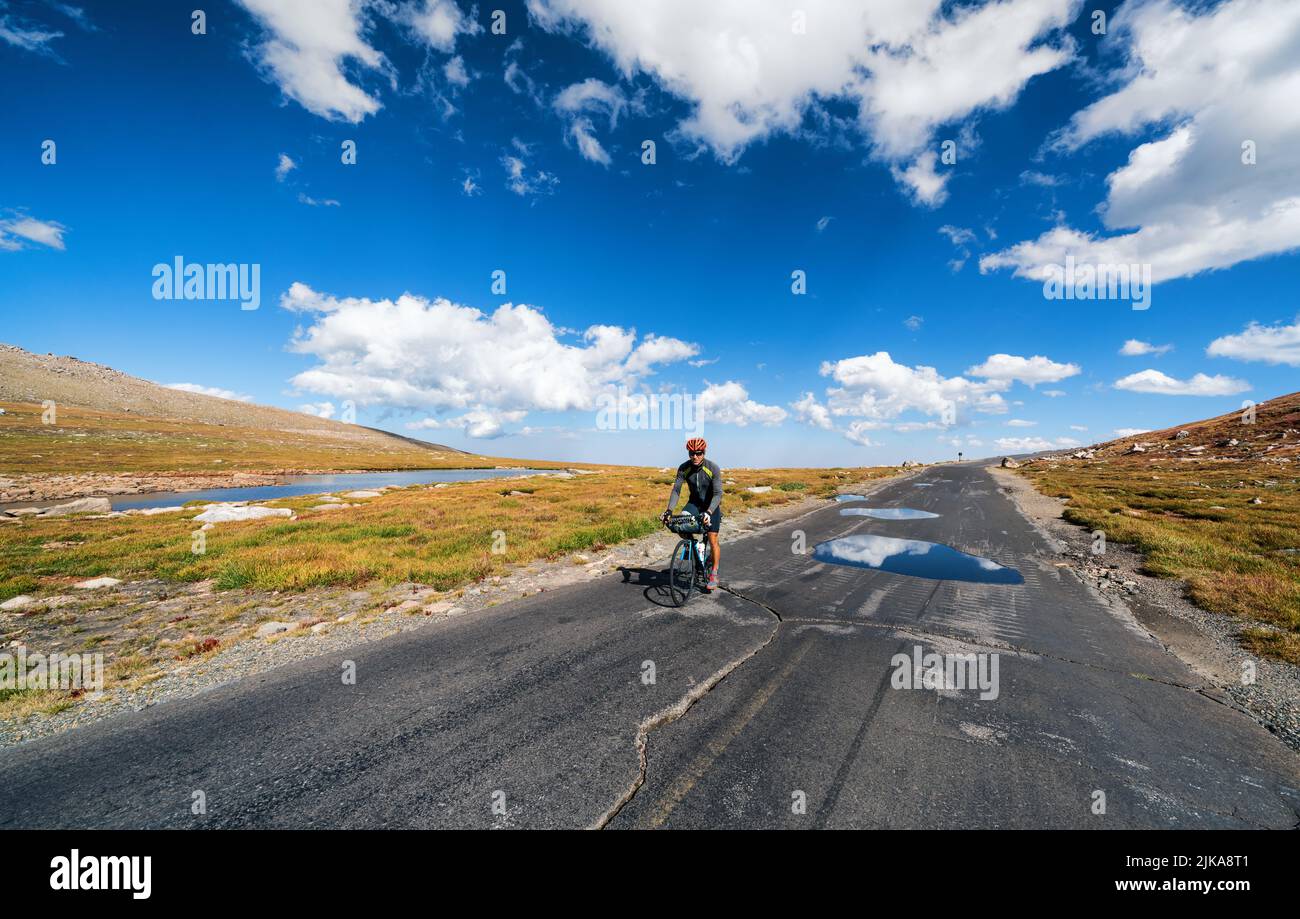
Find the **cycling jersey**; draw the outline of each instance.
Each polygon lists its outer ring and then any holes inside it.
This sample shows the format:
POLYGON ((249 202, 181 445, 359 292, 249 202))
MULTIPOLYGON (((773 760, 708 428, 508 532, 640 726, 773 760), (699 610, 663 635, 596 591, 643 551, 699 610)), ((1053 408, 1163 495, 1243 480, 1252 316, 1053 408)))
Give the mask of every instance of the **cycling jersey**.
POLYGON ((697 467, 689 460, 679 465, 668 506, 668 512, 672 513, 678 500, 683 483, 687 483, 690 503, 712 515, 719 510, 723 493, 722 470, 717 464, 706 458, 697 467))

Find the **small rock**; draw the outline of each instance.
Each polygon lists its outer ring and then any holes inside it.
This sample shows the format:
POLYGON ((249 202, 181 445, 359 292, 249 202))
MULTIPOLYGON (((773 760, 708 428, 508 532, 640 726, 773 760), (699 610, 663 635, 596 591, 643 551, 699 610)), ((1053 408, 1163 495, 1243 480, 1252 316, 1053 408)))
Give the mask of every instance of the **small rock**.
POLYGON ((259 626, 256 633, 256 637, 260 638, 264 638, 293 630, 297 626, 293 623, 284 622, 278 621, 270 621, 259 626))
POLYGON ((365 499, 374 498, 382 496, 382 492, 377 490, 358 490, 344 493, 342 497, 350 499, 365 499))
POLYGON ((766 493, 772 491, 772 486, 751 486, 746 489, 748 492, 756 494, 766 493))
POLYGON ((76 583, 74 587, 78 589, 86 590, 90 590, 108 587, 113 587, 121 583, 121 580, 110 577, 98 577, 100 578, 91 579, 76 583))
POLYGON ((6 611, 20 609, 30 606, 36 603, 35 599, 27 595, 18 595, 0 604, 0 610, 6 611))
POLYGON ((1003 457, 1001 461, 1001 466, 1005 468, 1019 468, 1021 464, 1009 457, 1003 457))
POLYGON ((1264 503, 1261 498, 1257 497, 1253 497, 1250 502, 1253 505, 1261 505, 1264 503))
POLYGON ((311 632, 314 634, 319 634, 329 629, 331 623, 325 622, 315 624, 311 628, 311 632))

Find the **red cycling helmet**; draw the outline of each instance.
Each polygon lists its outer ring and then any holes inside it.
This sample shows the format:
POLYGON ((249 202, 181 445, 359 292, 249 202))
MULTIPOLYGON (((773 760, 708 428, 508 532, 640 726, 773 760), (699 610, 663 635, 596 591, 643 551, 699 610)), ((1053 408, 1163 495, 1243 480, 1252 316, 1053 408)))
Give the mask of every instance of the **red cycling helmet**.
POLYGON ((687 452, 703 452, 707 450, 707 442, 702 438, 697 437, 689 439, 686 443, 687 452))

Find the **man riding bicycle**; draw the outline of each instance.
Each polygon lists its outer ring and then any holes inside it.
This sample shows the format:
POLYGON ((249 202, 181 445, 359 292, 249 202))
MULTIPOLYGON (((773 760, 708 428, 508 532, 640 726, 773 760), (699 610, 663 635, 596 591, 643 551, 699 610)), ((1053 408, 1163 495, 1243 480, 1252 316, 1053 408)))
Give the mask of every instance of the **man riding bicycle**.
POLYGON ((672 515, 684 481, 688 487, 688 502, 682 512, 700 518, 709 541, 711 565, 707 587, 710 591, 718 587, 719 533, 722 516, 720 505, 723 493, 722 470, 717 464, 705 458, 708 443, 702 438, 695 437, 686 442, 689 459, 678 467, 676 477, 666 510, 662 516, 665 521, 672 515))

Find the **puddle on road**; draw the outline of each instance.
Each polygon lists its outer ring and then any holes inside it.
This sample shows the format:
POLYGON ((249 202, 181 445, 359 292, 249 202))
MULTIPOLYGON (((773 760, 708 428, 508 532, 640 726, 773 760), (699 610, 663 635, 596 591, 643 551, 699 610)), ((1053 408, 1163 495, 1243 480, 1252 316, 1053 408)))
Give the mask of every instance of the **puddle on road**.
POLYGON ((885 520, 924 519, 932 519, 941 516, 935 513, 909 508, 847 508, 840 511, 840 516, 865 516, 885 520))
POLYGON ((923 541, 863 534, 856 534, 818 543, 813 550, 813 558, 820 562, 885 571, 891 573, 931 579, 1000 584, 1021 584, 1025 581, 1018 571, 998 564, 988 559, 964 553, 945 545, 923 541))
POLYGON ((865 496, 848 494, 835 495, 835 499, 837 502, 856 501, 860 501, 867 500, 865 496))

